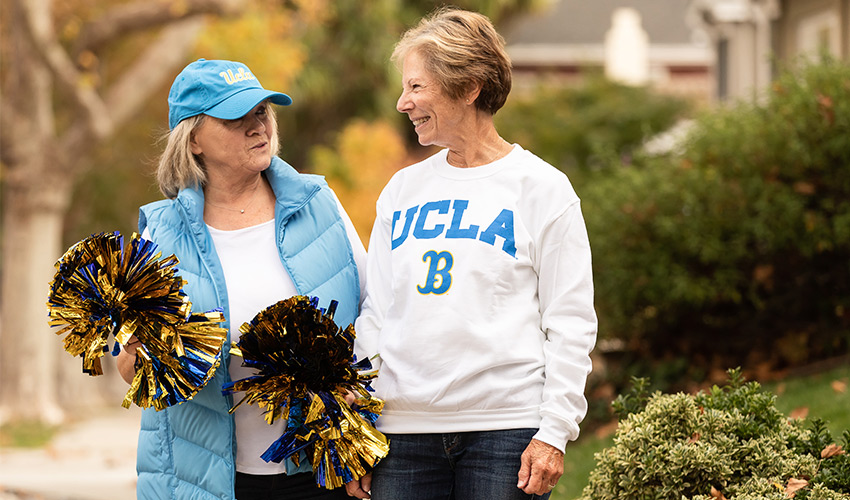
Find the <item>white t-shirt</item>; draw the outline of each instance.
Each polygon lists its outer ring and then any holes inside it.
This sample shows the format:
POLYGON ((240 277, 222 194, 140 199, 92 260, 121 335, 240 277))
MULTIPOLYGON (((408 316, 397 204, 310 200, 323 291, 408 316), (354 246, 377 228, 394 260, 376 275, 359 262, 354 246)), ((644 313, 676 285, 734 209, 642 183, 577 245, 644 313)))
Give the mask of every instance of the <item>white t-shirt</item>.
MULTIPOLYGON (((275 226, 273 219, 259 225, 232 231, 218 230, 208 225, 225 277, 229 302, 230 338, 235 343, 240 337, 239 327, 250 320, 260 311, 273 304, 297 294, 295 287, 280 259, 275 241, 275 226)), ((236 470, 243 473, 262 475, 283 473, 286 469, 284 463, 265 462, 260 455, 285 432, 285 421, 277 420, 271 426, 265 422, 262 410, 257 406, 244 403, 234 411, 237 445, 236 470)), ((339 211, 345 225, 359 271, 361 292, 364 288, 366 252, 349 218, 339 204, 339 211)), ((229 366, 231 380, 238 380, 256 374, 255 370, 241 366, 242 360, 240 356, 231 356, 229 366)), ((234 403, 243 396, 237 392, 234 396, 234 403)))
POLYGON ((357 358, 380 354, 380 368, 373 386, 386 405, 376 425, 384 433, 440 433, 539 427, 536 438, 560 449, 579 434, 578 424, 587 410, 583 390, 591 365, 589 354, 595 342, 597 319, 594 311, 590 248, 579 201, 566 176, 517 144, 506 157, 476 168, 455 168, 446 162, 447 149, 394 174, 377 201, 377 216, 369 244, 366 299, 355 326, 357 358))

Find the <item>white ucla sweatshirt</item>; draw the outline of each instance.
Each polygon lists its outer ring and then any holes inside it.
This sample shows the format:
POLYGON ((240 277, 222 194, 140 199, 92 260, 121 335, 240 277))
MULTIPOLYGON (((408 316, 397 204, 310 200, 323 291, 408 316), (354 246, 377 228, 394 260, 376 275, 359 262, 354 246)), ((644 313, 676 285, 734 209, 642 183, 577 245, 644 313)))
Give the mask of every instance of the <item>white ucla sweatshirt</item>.
POLYGON ((592 365, 589 356, 596 339, 597 321, 594 307, 590 248, 579 200, 566 175, 516 144, 507 156, 488 165, 463 169, 447 164, 447 149, 396 173, 380 195, 367 258, 366 299, 356 325, 356 350, 359 358, 380 354, 378 379, 373 383, 377 396, 386 402, 377 427, 384 433, 434 433, 539 428, 536 438, 564 451, 567 442, 576 439, 587 407, 583 389, 592 365))

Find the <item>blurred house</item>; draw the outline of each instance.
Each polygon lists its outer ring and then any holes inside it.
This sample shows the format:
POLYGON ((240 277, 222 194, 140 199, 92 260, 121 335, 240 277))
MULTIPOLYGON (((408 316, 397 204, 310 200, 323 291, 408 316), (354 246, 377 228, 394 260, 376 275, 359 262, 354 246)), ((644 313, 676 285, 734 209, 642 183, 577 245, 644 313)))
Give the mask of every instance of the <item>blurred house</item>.
POLYGON ((816 56, 824 51, 844 60, 850 60, 850 0, 691 0, 687 15, 690 25, 703 32, 711 41, 715 61, 714 68, 715 96, 720 99, 751 98, 768 85, 776 74, 778 66, 804 56, 816 56))
POLYGON ((547 6, 515 20, 502 28, 513 63, 515 88, 519 91, 532 87, 542 79, 568 84, 590 71, 604 72, 609 78, 633 85, 649 85, 662 92, 708 100, 715 94, 712 71, 714 60, 713 51, 705 31, 691 27, 685 21, 690 8, 688 0, 552 0, 547 6))

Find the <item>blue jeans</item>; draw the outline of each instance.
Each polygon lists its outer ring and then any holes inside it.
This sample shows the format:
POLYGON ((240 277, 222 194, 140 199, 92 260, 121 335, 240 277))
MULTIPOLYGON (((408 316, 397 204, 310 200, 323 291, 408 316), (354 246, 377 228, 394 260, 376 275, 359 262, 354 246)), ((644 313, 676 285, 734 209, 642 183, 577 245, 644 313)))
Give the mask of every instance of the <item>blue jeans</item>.
POLYGON ((541 496, 529 495, 517 488, 518 474, 521 464, 521 455, 538 429, 516 429, 510 430, 455 433, 443 434, 387 434, 390 441, 390 452, 374 469, 371 490, 371 500, 513 500, 548 499, 549 494, 541 496))

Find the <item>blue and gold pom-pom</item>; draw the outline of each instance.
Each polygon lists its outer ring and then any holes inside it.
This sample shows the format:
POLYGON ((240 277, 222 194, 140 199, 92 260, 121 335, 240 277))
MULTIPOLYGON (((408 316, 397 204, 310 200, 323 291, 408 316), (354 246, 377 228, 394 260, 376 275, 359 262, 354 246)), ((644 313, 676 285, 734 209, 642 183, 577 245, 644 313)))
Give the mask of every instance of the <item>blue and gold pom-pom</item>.
POLYGON ((232 407, 231 412, 243 403, 256 404, 265 411, 265 419, 270 424, 279 419, 287 420, 286 431, 261 456, 268 462, 279 462, 291 457, 297 464, 303 450, 312 466, 317 484, 328 489, 339 487, 368 473, 389 451, 388 439, 373 426, 383 407, 383 401, 370 395, 369 382, 375 374, 364 371, 372 368, 368 360, 354 363, 353 344, 355 334, 353 326, 342 329, 332 320, 337 303, 332 301, 326 312, 318 308, 318 298, 295 296, 277 303, 257 314, 252 321, 241 326, 241 338, 229 352, 243 357, 243 366, 255 368, 256 375, 227 384, 223 389, 226 394, 244 390, 245 396, 232 407), (355 399, 351 406, 346 400, 355 399))
POLYGON ((109 350, 110 337, 114 339, 113 355, 135 335, 142 345, 137 351, 137 372, 122 406, 129 407, 131 401, 144 408, 153 407, 158 410, 190 399, 211 377, 220 361, 221 348, 226 338, 226 330, 214 324, 223 321, 220 311, 191 315, 191 302, 182 289, 185 283, 176 273, 177 257, 173 256, 162 259, 154 243, 134 234, 126 248, 119 232, 95 234, 75 244, 55 264, 56 272, 51 283, 47 305, 50 325, 58 327, 57 335, 64 335, 65 350, 72 355, 82 357, 82 371, 92 376, 102 375, 101 357, 109 350))
POLYGON ((226 330, 219 325, 224 319, 223 312, 216 310, 203 313, 193 313, 185 322, 169 327, 169 332, 161 334, 160 338, 173 336, 174 342, 173 347, 167 352, 143 343, 136 351, 136 373, 122 404, 127 409, 132 402, 143 408, 153 407, 158 411, 168 407, 180 404, 192 398, 213 377, 221 359, 221 350, 226 337, 226 330))

